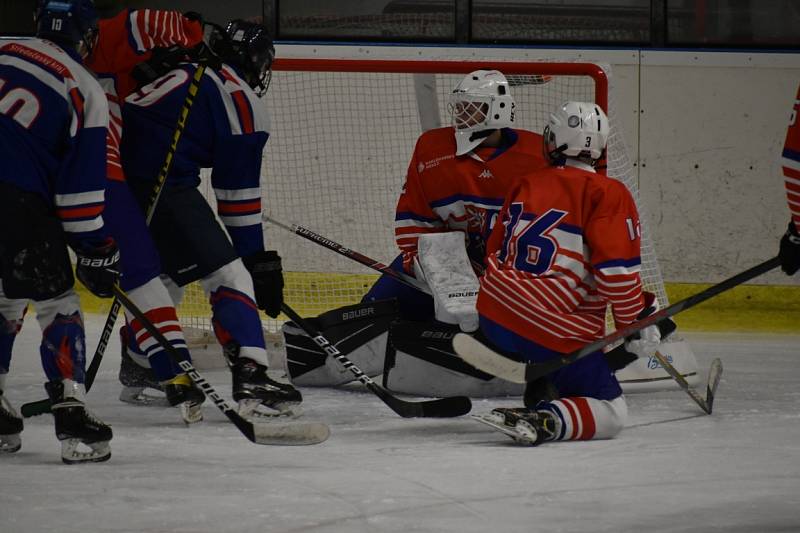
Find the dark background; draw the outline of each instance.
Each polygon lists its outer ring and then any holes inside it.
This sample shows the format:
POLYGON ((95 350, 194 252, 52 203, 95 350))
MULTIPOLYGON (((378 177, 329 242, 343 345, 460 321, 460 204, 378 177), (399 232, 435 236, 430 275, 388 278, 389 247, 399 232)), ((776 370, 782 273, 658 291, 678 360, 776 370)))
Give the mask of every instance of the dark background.
MULTIPOLYGON (((447 44, 521 44, 592 47, 683 48, 735 48, 800 49, 800 0, 559 0, 541 1, 517 0, 180 0, 95 0, 102 15, 112 15, 124 7, 149 7, 200 11, 207 19, 220 23, 232 18, 264 17, 277 39, 283 41, 409 42, 447 44)), ((0 34, 11 35, 30 34, 33 30, 32 13, 37 0, 0 0, 0 34)))

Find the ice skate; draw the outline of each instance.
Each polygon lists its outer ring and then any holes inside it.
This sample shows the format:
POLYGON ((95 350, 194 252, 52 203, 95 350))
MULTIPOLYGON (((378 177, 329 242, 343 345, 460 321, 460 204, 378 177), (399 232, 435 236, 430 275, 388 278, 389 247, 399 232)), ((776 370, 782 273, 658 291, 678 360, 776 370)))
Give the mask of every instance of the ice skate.
POLYGON ((124 333, 121 336, 121 360, 119 374, 119 380, 123 387, 118 398, 125 403, 140 405, 166 404, 164 397, 146 393, 145 389, 153 389, 164 393, 164 387, 156 378, 152 369, 142 366, 133 359, 128 351, 124 333))
POLYGON ((168 403, 172 406, 178 406, 180 410, 182 418, 187 425, 203 421, 202 405, 205 399, 205 395, 200 389, 196 387, 187 374, 180 374, 165 384, 164 387, 168 403))
POLYGON ((21 443, 20 434, 23 429, 23 421, 0 390, 0 453, 13 453, 17 451, 21 448, 21 443))
POLYGON ((476 420, 502 432, 518 443, 533 446, 537 446, 546 441, 554 439, 558 434, 558 420, 551 412, 544 410, 536 410, 525 408, 497 408, 486 414, 471 416, 476 420))
POLYGON ((67 464, 107 461, 111 455, 111 451, 109 443, 113 436, 111 428, 86 409, 84 403, 75 397, 83 397, 79 384, 69 383, 65 390, 64 382, 48 382, 45 387, 51 399, 52 405, 51 409, 55 420, 55 429, 57 438, 62 444, 62 461, 67 464))
POLYGON ((242 358, 235 361, 231 368, 233 376, 233 398, 239 405, 239 414, 244 417, 252 416, 261 417, 288 416, 299 416, 299 406, 302 400, 302 394, 291 385, 273 380, 267 374, 267 368, 249 359, 242 358))

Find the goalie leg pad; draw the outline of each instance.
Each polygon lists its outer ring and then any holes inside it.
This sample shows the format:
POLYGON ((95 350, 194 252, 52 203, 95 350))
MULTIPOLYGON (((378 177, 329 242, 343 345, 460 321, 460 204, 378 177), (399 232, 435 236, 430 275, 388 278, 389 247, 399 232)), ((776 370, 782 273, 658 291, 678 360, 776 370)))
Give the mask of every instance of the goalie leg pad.
MULTIPOLYGON (((308 319, 311 324, 342 353, 367 375, 372 377, 382 373, 387 341, 389 325, 397 316, 397 305, 394 299, 378 301, 366 302, 329 311, 315 318, 308 319)), ((340 363, 320 349, 311 337, 292 322, 287 322, 283 327, 286 348, 287 366, 290 378, 294 384, 304 386, 336 386, 352 381, 355 376, 340 363)))
MULTIPOLYGON (((625 393, 648 392, 662 390, 674 390, 680 388, 676 381, 665 371, 656 358, 652 357, 641 357, 616 373, 617 378, 625 393)), ((658 349, 685 379, 692 386, 697 386, 699 382, 697 363, 694 353, 688 343, 684 339, 668 337, 660 343, 658 349)))
POLYGON ((391 325, 389 337, 389 347, 383 374, 383 385, 394 392, 422 396, 453 396, 460 395, 474 397, 518 396, 523 394, 525 388, 523 384, 510 383, 478 370, 464 362, 454 351, 452 345, 452 338, 461 329, 457 326, 446 324, 437 321, 425 322, 400 321, 391 325))

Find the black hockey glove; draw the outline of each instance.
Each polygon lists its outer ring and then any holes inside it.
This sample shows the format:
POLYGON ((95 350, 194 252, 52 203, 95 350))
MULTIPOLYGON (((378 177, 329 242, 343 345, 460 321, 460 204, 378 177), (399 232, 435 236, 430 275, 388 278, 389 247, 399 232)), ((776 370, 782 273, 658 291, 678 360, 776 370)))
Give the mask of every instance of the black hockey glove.
POLYGON ((787 230, 780 241, 779 256, 782 270, 788 275, 794 275, 800 268, 800 236, 797 231, 793 222, 791 220, 787 230))
POLYGON ((251 274, 253 281, 256 301, 258 308, 262 310, 270 317, 277 318, 280 313, 283 300, 283 292, 284 282, 282 272, 281 259, 275 250, 257 252, 243 259, 244 265, 251 274))
POLYGON ((117 281, 119 274, 119 265, 120 257, 118 248, 113 239, 109 238, 99 246, 84 246, 75 250, 77 258, 76 271, 76 276, 96 297, 107 298, 113 296, 113 286, 117 281))

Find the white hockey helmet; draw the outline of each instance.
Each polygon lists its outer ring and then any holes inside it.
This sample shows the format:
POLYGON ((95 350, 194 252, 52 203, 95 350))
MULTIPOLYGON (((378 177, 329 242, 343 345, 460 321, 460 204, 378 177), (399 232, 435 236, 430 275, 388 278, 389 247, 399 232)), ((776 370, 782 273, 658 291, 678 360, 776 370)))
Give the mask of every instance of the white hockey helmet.
POLYGON ((478 70, 467 75, 454 89, 449 99, 448 110, 451 115, 457 147, 456 155, 463 155, 479 145, 494 130, 506 127, 511 127, 514 123, 514 113, 515 103, 510 93, 508 81, 502 73, 496 70, 478 70))
POLYGON ((592 165, 603 156, 609 134, 609 122, 605 113, 597 104, 584 102, 565 102, 551 115, 543 133, 543 143, 545 155, 552 162, 562 161, 566 157, 572 157, 592 165))

